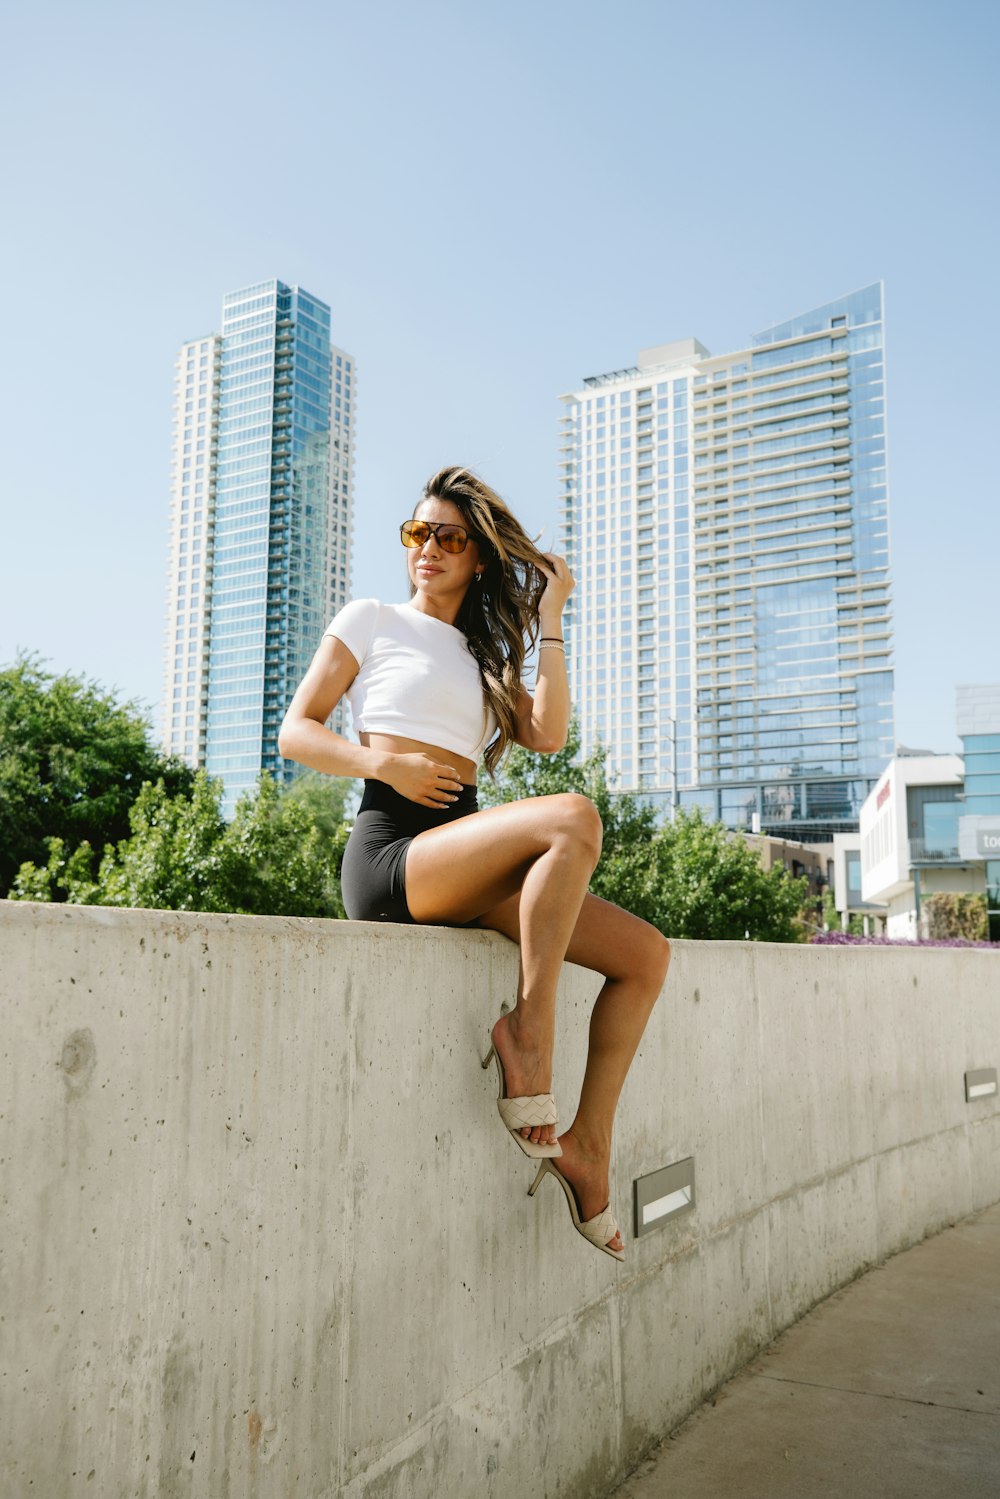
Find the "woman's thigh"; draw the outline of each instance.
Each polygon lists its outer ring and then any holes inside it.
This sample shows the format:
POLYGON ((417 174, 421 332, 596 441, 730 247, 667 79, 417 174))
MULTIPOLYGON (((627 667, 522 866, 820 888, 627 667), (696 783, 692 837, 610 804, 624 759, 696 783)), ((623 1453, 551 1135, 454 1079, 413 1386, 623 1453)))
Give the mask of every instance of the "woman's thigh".
MULTIPOLYGON (((589 893, 585 897, 566 955, 566 960, 615 980, 633 978, 639 975, 663 981, 669 961, 669 942, 655 927, 610 902, 589 893)), ((518 943, 520 939, 519 894, 515 894, 481 916, 477 924, 484 928, 498 931, 518 943)))
POLYGON ((595 865, 600 851, 600 819, 592 803, 582 796, 566 793, 504 804, 419 833, 408 846, 405 869, 406 902, 415 923, 468 923, 520 892, 524 878, 534 861, 564 835, 592 854, 595 865))

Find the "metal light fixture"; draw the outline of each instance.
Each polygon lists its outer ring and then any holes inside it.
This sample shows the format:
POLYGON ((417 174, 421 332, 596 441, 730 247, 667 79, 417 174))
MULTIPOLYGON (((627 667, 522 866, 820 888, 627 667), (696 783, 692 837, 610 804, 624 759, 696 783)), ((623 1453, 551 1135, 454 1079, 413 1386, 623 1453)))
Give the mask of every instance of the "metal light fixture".
POLYGON ((971 1101, 996 1095, 998 1090, 997 1072, 995 1068, 966 1071, 965 1078, 966 1101, 971 1101))
POLYGON ((689 1157, 634 1180, 634 1233, 636 1238, 662 1225, 695 1206, 694 1157, 689 1157))

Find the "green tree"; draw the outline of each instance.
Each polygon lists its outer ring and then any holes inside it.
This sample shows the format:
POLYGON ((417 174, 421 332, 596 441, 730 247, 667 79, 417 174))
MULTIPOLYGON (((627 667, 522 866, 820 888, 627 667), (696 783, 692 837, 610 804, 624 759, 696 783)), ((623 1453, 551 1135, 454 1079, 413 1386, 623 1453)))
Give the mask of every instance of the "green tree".
POLYGON ((340 890, 340 870, 350 828, 342 821, 334 827, 331 821, 335 798, 317 785, 305 791, 280 790, 267 772, 261 774, 255 793, 242 796, 222 839, 220 885, 223 909, 250 914, 279 914, 300 916, 341 917, 345 915, 340 890))
POLYGON ((231 824, 221 812, 222 785, 198 771, 189 797, 171 795, 163 780, 144 785, 130 811, 130 836, 106 847, 95 874, 89 845, 84 844, 68 858, 62 840, 50 839, 47 864, 23 863, 12 894, 15 898, 145 908, 332 917, 344 915, 338 880, 349 828, 333 818, 344 797, 316 788, 305 794, 281 790, 265 772, 254 791, 240 798, 231 824))
POLYGON ((780 942, 801 941, 804 936, 802 920, 808 896, 808 880, 792 876, 781 865, 765 871, 756 853, 740 835, 730 833, 722 823, 705 820, 700 808, 679 813, 675 821, 661 827, 654 842, 660 870, 661 929, 669 935, 700 939, 745 939, 780 942))
MULTIPOLYGON (((105 848, 97 874, 95 886, 86 896, 87 903, 118 906, 211 911, 228 910, 221 889, 222 847, 227 825, 221 811, 221 786, 198 771, 190 797, 172 797, 162 781, 145 784, 130 812, 131 836, 105 848)), ((81 898, 70 889, 69 900, 81 898)))
POLYGON ((81 904, 90 903, 92 894, 96 888, 93 873, 93 852, 87 840, 73 850, 68 850, 64 840, 56 836, 46 839, 48 858, 46 865, 39 866, 29 861, 23 862, 9 896, 11 899, 43 902, 64 901, 81 904))
POLYGON ((807 882, 778 867, 766 872, 751 847, 737 834, 730 834, 722 824, 705 820, 699 809, 678 813, 674 821, 660 826, 654 808, 629 794, 616 794, 608 784, 605 751, 600 745, 580 763, 578 726, 573 723, 564 750, 548 757, 515 747, 497 786, 485 788, 486 805, 533 796, 576 791, 592 798, 605 826, 602 856, 591 882, 590 891, 621 906, 675 937, 796 941, 803 940, 802 914, 807 896, 807 882))
POLYGON ((348 818, 348 804, 358 783, 306 769, 285 787, 284 794, 296 802, 305 806, 321 834, 330 839, 337 837, 348 818))
MULTIPOLYGON (((51 840, 61 840, 63 861, 85 842, 95 849, 128 836, 130 809, 144 783, 162 780, 168 796, 189 792, 193 773, 180 761, 162 756, 150 743, 148 721, 134 702, 122 703, 93 683, 68 674, 57 676, 44 670, 37 657, 22 657, 0 673, 0 892, 6 893, 24 861, 47 868, 52 855, 51 840)), ((63 898, 56 880, 53 898, 63 898)))

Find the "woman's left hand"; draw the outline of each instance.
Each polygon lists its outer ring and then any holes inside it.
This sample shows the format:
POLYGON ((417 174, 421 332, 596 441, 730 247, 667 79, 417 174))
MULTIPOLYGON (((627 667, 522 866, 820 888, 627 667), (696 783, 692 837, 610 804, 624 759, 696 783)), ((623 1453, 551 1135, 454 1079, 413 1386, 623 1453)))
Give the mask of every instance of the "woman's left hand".
POLYGON ((564 558, 554 554, 542 553, 550 567, 539 567, 546 580, 546 586, 539 605, 539 616, 558 617, 575 586, 575 581, 564 558))

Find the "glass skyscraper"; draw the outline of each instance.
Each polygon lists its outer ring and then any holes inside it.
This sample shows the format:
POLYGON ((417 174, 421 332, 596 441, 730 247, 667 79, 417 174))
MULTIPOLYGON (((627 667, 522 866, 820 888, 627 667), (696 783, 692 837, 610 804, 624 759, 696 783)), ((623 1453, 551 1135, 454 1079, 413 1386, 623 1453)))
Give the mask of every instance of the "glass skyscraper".
POLYGON ((744 351, 713 357, 694 338, 645 350, 636 366, 589 378, 565 397, 561 428, 562 546, 578 581, 569 609, 571 687, 586 750, 603 740, 617 784, 667 806, 699 806, 734 827, 755 827, 808 841, 857 828, 861 803, 894 750, 881 284, 877 284, 763 332, 744 351))
POLYGON ((187 345, 181 352, 167 653, 168 692, 166 718, 166 744, 223 781, 227 811, 265 768, 281 781, 298 772, 278 754, 277 735, 285 709, 307 667, 329 618, 346 602, 349 588, 356 369, 353 358, 330 343, 330 307, 301 289, 272 279, 225 296, 221 336, 187 345), (180 593, 182 562, 184 542, 193 547, 197 525, 201 591, 197 613, 190 594, 180 593), (187 401, 205 402, 211 421, 209 432, 189 429, 187 401), (202 365, 202 345, 211 346, 208 365, 202 365), (195 491, 198 470, 203 470, 204 490, 195 491), (182 705, 175 728, 172 703, 182 705))

